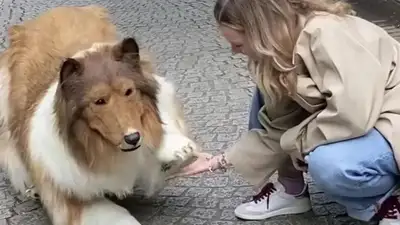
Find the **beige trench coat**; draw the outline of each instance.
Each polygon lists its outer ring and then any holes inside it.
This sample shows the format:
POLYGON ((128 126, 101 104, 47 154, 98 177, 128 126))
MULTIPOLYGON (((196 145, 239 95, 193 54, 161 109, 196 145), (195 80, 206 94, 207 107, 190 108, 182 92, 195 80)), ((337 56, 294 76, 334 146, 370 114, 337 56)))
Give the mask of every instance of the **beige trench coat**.
MULTIPOLYGON (((295 158, 303 160, 304 156, 320 145, 361 136, 365 134, 375 126, 386 138, 392 146, 398 166, 400 162, 400 44, 389 35, 381 28, 361 18, 352 16, 342 18, 332 15, 320 14, 307 21, 298 39, 293 56, 294 60, 301 60, 304 69, 298 68, 298 87, 297 94, 291 99, 287 99, 277 107, 264 106, 259 113, 259 119, 267 131, 253 130, 243 135, 239 141, 227 151, 227 158, 233 165, 235 169, 254 185, 262 185, 281 166, 288 154, 295 158)), ((267 97, 260 78, 258 85, 268 102, 267 97)))

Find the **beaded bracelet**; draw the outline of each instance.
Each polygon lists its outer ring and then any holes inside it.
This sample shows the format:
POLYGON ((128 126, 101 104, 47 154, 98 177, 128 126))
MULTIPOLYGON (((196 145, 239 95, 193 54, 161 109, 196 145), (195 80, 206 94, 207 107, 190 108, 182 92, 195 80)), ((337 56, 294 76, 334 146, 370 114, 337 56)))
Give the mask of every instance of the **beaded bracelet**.
POLYGON ((218 162, 220 167, 223 171, 224 172, 228 171, 227 170, 228 165, 225 154, 224 152, 221 156, 220 160, 218 162))
MULTIPOLYGON (((228 171, 227 170, 228 164, 226 158, 225 153, 221 154, 218 158, 218 168, 222 170, 224 172, 228 171)), ((209 167, 209 171, 211 172, 215 172, 214 171, 212 167, 213 165, 210 163, 209 167)), ((211 158, 207 160, 210 161, 214 158, 216 157, 214 156, 211 158)))

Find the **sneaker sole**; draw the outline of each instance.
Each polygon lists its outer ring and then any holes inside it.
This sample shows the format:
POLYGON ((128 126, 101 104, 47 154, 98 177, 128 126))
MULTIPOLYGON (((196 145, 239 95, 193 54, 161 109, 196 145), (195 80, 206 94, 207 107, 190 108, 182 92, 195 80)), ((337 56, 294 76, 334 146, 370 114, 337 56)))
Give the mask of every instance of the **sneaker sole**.
POLYGON ((396 220, 392 219, 394 220, 389 220, 385 219, 381 221, 380 221, 379 225, 400 225, 400 221, 396 220))
POLYGON ((312 209, 311 205, 308 206, 296 207, 294 207, 281 209, 271 212, 267 213, 269 214, 257 215, 248 215, 242 214, 238 212, 234 211, 235 216, 241 219, 246 220, 264 220, 273 217, 283 215, 289 215, 306 213, 312 209))

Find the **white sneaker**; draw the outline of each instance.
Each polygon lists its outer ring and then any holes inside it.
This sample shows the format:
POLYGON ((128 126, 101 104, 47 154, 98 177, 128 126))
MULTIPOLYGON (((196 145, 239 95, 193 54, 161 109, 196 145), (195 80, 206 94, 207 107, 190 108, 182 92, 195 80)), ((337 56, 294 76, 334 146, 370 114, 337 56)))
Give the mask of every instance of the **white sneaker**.
POLYGON ((237 217, 246 220, 263 220, 272 217, 282 215, 293 214, 297 214, 304 213, 311 210, 311 202, 309 198, 305 196, 300 197, 296 197, 292 195, 286 194, 283 186, 278 182, 276 183, 269 183, 262 189, 260 193, 253 197, 253 201, 240 205, 236 208, 234 212, 237 217))
POLYGON ((379 224, 380 225, 400 225, 400 219, 384 219, 380 221, 379 224))

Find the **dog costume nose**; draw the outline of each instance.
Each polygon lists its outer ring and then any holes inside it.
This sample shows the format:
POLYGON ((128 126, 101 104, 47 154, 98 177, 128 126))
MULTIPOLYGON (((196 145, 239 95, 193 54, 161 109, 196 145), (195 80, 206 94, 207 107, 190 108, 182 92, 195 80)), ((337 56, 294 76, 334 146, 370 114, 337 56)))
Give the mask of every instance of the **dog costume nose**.
POLYGON ((124 140, 127 144, 135 146, 139 143, 140 139, 140 134, 139 132, 135 132, 124 136, 124 140))

